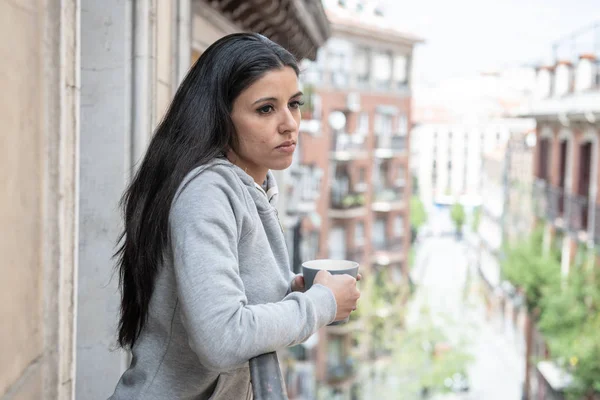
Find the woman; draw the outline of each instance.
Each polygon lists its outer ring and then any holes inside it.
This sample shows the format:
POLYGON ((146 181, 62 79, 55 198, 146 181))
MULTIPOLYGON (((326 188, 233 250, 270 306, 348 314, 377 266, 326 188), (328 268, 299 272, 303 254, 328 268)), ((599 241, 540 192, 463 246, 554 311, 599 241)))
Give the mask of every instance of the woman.
POLYGON ((139 171, 124 196, 125 224, 122 246, 118 252, 122 298, 118 339, 122 347, 131 349, 133 357, 130 367, 122 376, 111 399, 247 399, 251 394, 248 360, 253 357, 302 342, 324 325, 343 319, 355 308, 359 295, 354 278, 320 271, 313 287, 304 292, 303 278, 291 274, 284 238, 273 203, 278 195, 271 171, 289 168, 298 137, 302 93, 298 89, 298 67, 292 54, 259 34, 235 34, 223 38, 210 46, 188 73, 150 144, 139 171))

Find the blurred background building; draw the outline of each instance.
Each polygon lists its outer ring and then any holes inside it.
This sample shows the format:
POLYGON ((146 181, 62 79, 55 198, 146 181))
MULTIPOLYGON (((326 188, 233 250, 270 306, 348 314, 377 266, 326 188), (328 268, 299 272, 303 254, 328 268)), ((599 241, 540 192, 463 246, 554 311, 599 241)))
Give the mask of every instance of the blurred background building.
MULTIPOLYGON (((305 62, 302 80, 306 101, 301 128, 300 150, 296 154, 296 163, 290 170, 288 198, 293 199, 287 211, 293 217, 292 258, 295 271, 301 273, 301 262, 315 258, 349 259, 360 262, 363 276, 382 275, 379 279, 392 280, 399 285, 408 281, 407 261, 410 243, 409 204, 411 193, 409 174, 409 153, 411 118, 411 64, 413 48, 421 39, 397 30, 385 21, 377 2, 347 1, 324 2, 331 27, 331 38, 318 50, 316 60, 305 62)), ((304 374, 310 364, 315 366, 316 388, 327 398, 348 398, 364 385, 359 376, 359 367, 373 358, 369 353, 363 354, 352 344, 356 326, 325 328, 298 349, 292 349, 302 363, 300 374, 304 374)), ((316 393, 297 390, 299 398, 314 398, 316 393)), ((289 388, 295 379, 290 371, 289 388)))
MULTIPOLYGON (((563 279, 587 269, 589 264, 597 266, 597 246, 600 242, 600 226, 598 190, 600 119, 600 23, 585 26, 568 36, 555 42, 552 48, 554 57, 549 62, 538 66, 537 73, 536 99, 522 115, 529 118, 535 118, 537 125, 533 168, 534 172, 533 199, 537 226, 543 228, 546 251, 551 255, 555 254, 560 263, 560 271, 563 279)), ((529 357, 545 359, 540 362, 531 362, 528 374, 529 391, 532 398, 549 398, 560 394, 569 387, 569 379, 564 379, 564 367, 552 359, 548 360, 549 350, 547 339, 534 325, 531 332, 529 357)))

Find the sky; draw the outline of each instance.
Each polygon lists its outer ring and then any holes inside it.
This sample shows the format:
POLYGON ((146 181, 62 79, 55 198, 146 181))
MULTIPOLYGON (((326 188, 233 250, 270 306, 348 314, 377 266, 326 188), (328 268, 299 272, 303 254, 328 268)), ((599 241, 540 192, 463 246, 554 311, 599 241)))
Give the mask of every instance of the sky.
MULTIPOLYGON (((386 17, 393 21, 397 29, 422 37, 426 41, 415 48, 413 73, 415 86, 435 85, 449 78, 474 75, 482 71, 490 71, 519 66, 535 64, 544 59, 548 60, 552 52, 552 43, 578 30, 600 22, 600 0, 412 0, 385 0, 386 17)), ((597 28, 596 50, 600 55, 600 28, 597 28)), ((581 40, 590 43, 591 34, 581 40)), ((581 43, 583 49, 587 43, 581 43)))

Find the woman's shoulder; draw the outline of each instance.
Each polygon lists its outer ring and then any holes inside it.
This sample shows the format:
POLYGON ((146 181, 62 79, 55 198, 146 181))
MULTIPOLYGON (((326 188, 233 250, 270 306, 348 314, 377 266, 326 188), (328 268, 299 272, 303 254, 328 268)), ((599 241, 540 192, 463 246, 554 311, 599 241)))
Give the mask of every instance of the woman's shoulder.
POLYGON ((174 203, 176 203, 181 197, 202 199, 203 203, 209 201, 221 202, 226 200, 232 205, 241 201, 243 203, 237 205, 247 205, 247 191, 244 184, 234 170, 231 164, 225 160, 216 159, 206 164, 197 167, 190 171, 182 181, 175 196, 174 203))

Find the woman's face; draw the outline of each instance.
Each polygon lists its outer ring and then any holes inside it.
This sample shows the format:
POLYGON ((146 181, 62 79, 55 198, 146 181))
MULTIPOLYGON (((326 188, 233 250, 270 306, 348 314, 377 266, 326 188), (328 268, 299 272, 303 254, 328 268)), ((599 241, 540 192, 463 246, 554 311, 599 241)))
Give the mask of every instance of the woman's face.
POLYGON ((283 68, 270 71, 243 91, 234 101, 231 116, 236 132, 238 141, 237 147, 229 151, 228 158, 254 178, 255 182, 260 184, 265 180, 268 169, 281 170, 290 166, 298 137, 298 128, 300 121, 300 107, 302 100, 302 94, 299 90, 297 77, 295 71, 290 67, 283 68))

